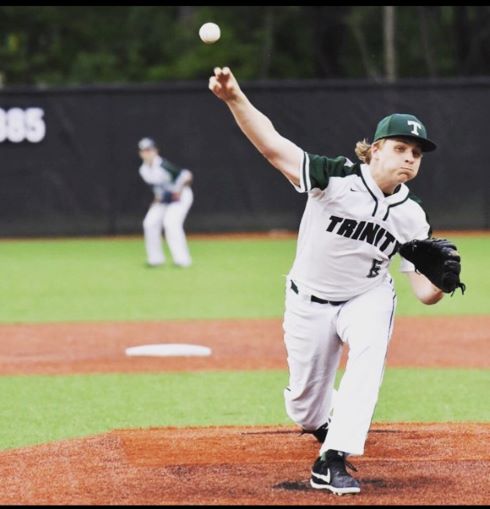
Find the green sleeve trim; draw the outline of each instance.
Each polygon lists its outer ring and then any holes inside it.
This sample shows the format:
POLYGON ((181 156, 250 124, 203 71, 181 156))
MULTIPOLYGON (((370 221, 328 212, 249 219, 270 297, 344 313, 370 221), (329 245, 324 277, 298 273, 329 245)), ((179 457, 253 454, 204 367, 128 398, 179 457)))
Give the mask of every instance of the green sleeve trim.
POLYGON ((172 176, 172 180, 175 180, 180 173, 182 169, 177 166, 168 160, 163 158, 162 159, 162 163, 161 163, 164 169, 168 171, 171 175, 172 176))
POLYGON ((328 185, 330 177, 345 177, 355 173, 360 175, 360 164, 354 164, 347 158, 343 156, 332 158, 311 154, 305 152, 303 171, 302 175, 305 191, 307 192, 314 188, 325 189, 328 185))
POLYGON ((422 200, 417 196, 411 192, 409 192, 408 199, 410 199, 414 201, 420 206, 423 211, 425 215, 426 221, 428 223, 429 227, 428 234, 428 238, 432 237, 433 230, 431 225, 430 222, 429 217, 424 207, 422 207, 422 200))

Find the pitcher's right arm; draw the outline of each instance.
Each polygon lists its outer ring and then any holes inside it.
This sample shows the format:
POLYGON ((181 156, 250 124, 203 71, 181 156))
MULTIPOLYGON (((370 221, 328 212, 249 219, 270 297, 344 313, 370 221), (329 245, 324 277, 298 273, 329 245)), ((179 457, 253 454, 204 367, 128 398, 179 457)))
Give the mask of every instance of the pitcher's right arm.
POLYGON ((301 148, 278 133, 269 118, 254 107, 240 88, 237 81, 228 67, 221 68, 215 67, 213 76, 209 78, 209 89, 219 98, 227 104, 241 130, 262 155, 290 181, 296 186, 300 186, 300 170, 304 156, 301 148))

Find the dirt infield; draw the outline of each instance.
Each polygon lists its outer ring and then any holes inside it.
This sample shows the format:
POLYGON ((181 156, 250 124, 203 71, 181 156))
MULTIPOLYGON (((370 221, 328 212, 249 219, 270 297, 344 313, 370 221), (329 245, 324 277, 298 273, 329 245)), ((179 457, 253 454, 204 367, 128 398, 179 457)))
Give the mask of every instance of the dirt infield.
MULTIPOLYGON (((73 323, 0 325, 0 374, 67 374, 72 373, 169 371, 251 369, 286 369, 286 356, 282 336, 282 323, 280 319, 264 320, 207 320, 152 322, 73 323), (127 347, 155 343, 188 343, 206 346, 212 349, 211 357, 169 357, 165 358, 127 357, 124 352, 127 347)), ((388 366, 431 367, 461 367, 490 368, 490 316, 396 318, 394 334, 388 355, 388 366)))
POLYGON ((155 505, 348 505, 487 504, 490 500, 490 426, 473 424, 377 424, 372 427, 367 440, 365 456, 351 459, 358 469, 357 476, 361 483, 362 494, 338 497, 327 492, 320 492, 309 487, 309 471, 317 452, 316 441, 309 435, 300 436, 292 427, 227 427, 223 428, 123 430, 81 440, 72 440, 6 452, 0 455, 1 504, 155 505))
MULTIPOLYGON (((311 435, 300 436, 296 427, 236 427, 180 429, 170 428, 118 430, 102 435, 0 452, 0 504, 33 505, 117 505, 302 505, 483 504, 490 502, 490 424, 378 424, 370 430, 364 456, 352 460, 359 470, 356 475, 362 483, 362 494, 339 497, 309 488, 309 471, 319 448, 311 435)), ((286 369, 286 357, 282 339, 281 319, 253 320, 88 323, 0 325, 0 375, 211 370, 286 369), (150 343, 191 343, 210 347, 214 353, 209 357, 142 358, 125 356, 125 348, 150 343)), ((490 316, 411 318, 397 317, 387 366, 489 368, 490 359, 490 316)))

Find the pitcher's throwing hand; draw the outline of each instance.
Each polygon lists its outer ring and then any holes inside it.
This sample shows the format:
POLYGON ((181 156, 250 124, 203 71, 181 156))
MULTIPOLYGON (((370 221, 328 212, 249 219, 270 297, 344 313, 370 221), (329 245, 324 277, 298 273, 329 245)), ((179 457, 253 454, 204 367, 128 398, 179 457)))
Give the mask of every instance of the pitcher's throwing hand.
POLYGON ((236 99, 241 92, 240 88, 234 76, 228 67, 221 68, 216 66, 214 69, 214 75, 209 78, 209 88, 217 97, 226 102, 236 99))

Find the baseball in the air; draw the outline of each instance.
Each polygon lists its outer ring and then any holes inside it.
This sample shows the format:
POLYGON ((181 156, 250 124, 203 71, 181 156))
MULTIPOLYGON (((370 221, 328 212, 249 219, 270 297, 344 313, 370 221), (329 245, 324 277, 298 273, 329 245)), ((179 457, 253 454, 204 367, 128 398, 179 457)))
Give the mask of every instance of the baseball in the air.
POLYGON ((199 31, 199 35, 201 39, 204 43, 209 44, 216 42, 220 37, 221 33, 220 29, 218 25, 212 22, 209 22, 202 25, 199 31))

